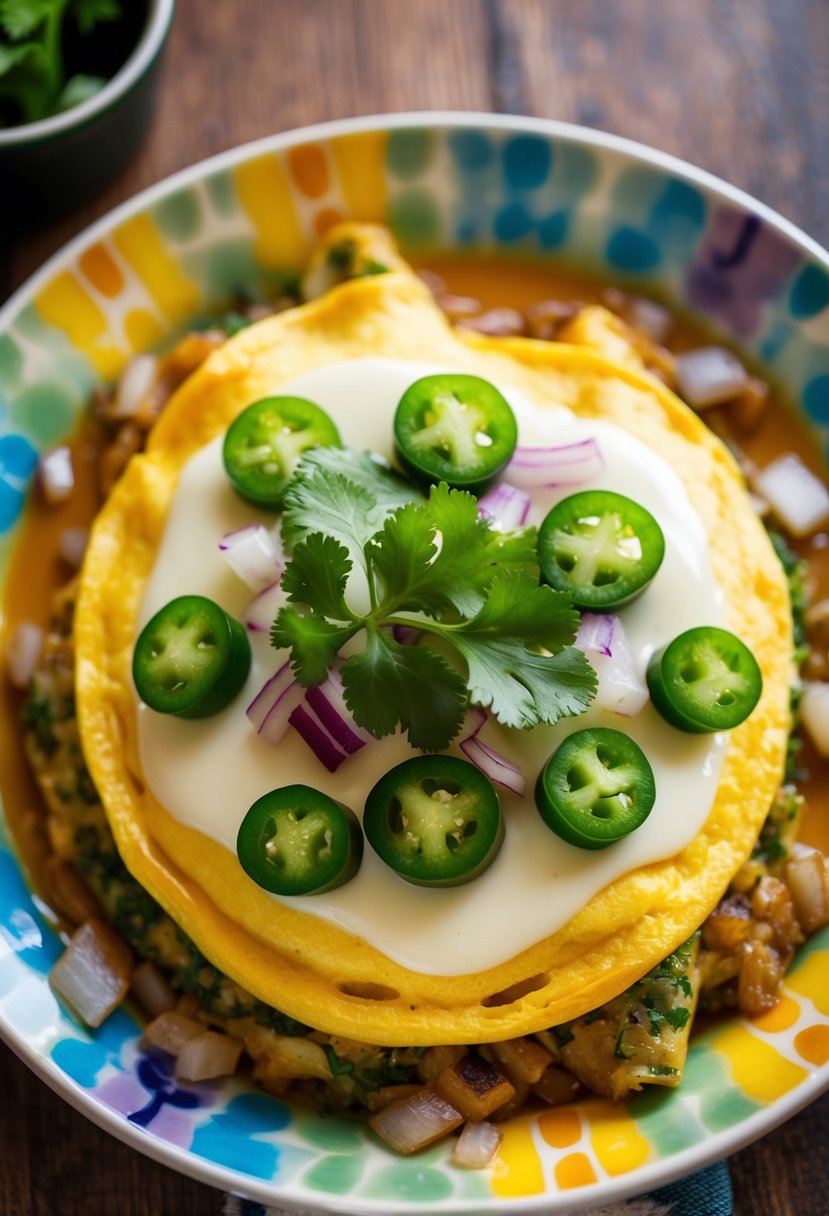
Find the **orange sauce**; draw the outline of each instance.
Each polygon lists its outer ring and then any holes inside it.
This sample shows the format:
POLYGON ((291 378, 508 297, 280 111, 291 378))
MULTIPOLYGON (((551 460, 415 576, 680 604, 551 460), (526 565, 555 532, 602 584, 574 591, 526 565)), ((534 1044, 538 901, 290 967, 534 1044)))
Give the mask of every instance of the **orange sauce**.
MULTIPOLYGON (((52 595, 70 574, 58 553, 60 534, 68 527, 90 523, 101 503, 97 487, 97 461, 104 442, 100 431, 92 421, 85 422, 71 443, 76 485, 67 503, 50 507, 33 494, 10 568, 4 594, 0 654, 16 624, 26 621, 45 626, 49 616, 52 595)), ((605 284, 575 273, 530 262, 511 263, 495 256, 445 257, 430 258, 427 268, 440 276, 450 293, 476 298, 484 309, 507 306, 523 311, 532 304, 548 299, 600 302, 605 284)), ((35 885, 40 885, 44 861, 48 853, 40 801, 20 744, 19 715, 23 697, 3 679, 0 683, 0 794, 25 864, 35 885)), ((745 453, 761 467, 782 451, 796 451, 813 470, 825 476, 819 452, 788 409, 779 400, 772 403, 754 433, 739 436, 745 453)), ((829 763, 822 762, 806 744, 802 757, 810 775, 800 786, 807 803, 800 837, 829 854, 829 763)), ((829 535, 822 533, 794 546, 809 562, 813 599, 829 598, 829 535)), ((711 340, 701 329, 680 318, 668 345, 675 352, 711 340)))

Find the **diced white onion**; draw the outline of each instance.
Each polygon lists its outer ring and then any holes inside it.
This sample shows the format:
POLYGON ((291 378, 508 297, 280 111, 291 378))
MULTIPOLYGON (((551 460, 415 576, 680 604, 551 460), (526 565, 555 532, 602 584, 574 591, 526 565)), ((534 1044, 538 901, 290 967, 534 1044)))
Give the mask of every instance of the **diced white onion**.
POLYGON ((394 1103, 370 1117, 369 1122, 374 1131, 394 1149, 403 1154, 410 1154, 434 1142, 457 1128, 463 1121, 463 1117, 455 1108, 432 1089, 425 1088, 416 1094, 394 1103))
POLYGON ((197 1038, 189 1040, 181 1049, 177 1058, 175 1074, 177 1080, 196 1082, 233 1074, 235 1072, 242 1049, 242 1043, 225 1034, 207 1030, 197 1038))
POLYGON ((59 537, 58 547, 61 558, 73 569, 78 569, 82 563, 88 541, 89 529, 82 527, 68 527, 62 531, 59 537))
POLYGON ((598 688, 593 704, 598 708, 630 718, 642 710, 649 697, 647 686, 637 671, 623 625, 617 616, 584 613, 575 644, 586 653, 598 676, 598 688))
POLYGON ((140 410, 144 400, 154 384, 158 368, 158 358, 147 353, 135 357, 128 363, 116 385, 110 417, 126 419, 135 416, 140 410))
POLYGON ((132 965, 132 957, 128 947, 112 928, 103 921, 91 919, 80 926, 71 939, 67 948, 54 965, 50 974, 50 982, 53 989, 88 1026, 99 1027, 125 997, 129 988, 132 965))
POLYGON ((284 565, 281 544, 270 531, 260 524, 252 524, 223 536, 219 543, 219 550, 238 577, 255 592, 262 591, 280 579, 284 565))
POLYGON ((827 870, 827 859, 817 850, 801 844, 795 844, 792 859, 787 862, 785 869, 785 882, 791 894, 799 924, 806 933, 811 933, 829 922, 829 874, 827 870))
POLYGON ((244 625, 252 632, 269 632, 279 611, 287 602, 287 596, 281 587, 281 577, 268 586, 253 599, 244 613, 244 625))
POLYGON ((529 488, 582 485, 600 475, 606 466, 596 439, 592 437, 572 444, 542 447, 517 447, 506 471, 509 481, 521 488, 529 488))
POLYGON ((6 668, 8 677, 13 686, 22 689, 27 688, 36 670, 44 642, 44 630, 30 622, 20 622, 13 631, 6 646, 6 668))
POLYGON ((612 656, 612 643, 618 618, 614 615, 584 612, 581 617, 581 622, 574 642, 575 646, 585 652, 595 652, 608 656, 612 656))
POLYGON ((729 401, 737 397, 747 384, 749 375, 741 362, 729 349, 713 346, 695 349, 678 355, 675 362, 675 373, 679 393, 687 403, 697 409, 702 409, 729 401))
POLYGON ((42 456, 39 461, 37 475, 42 497, 51 505, 59 505, 69 498, 74 488, 75 483, 71 451, 66 445, 61 445, 42 456))
POLYGON ((820 525, 829 523, 829 491, 822 481, 805 466, 797 454, 789 453, 781 456, 766 466, 756 475, 753 488, 767 501, 771 509, 786 529, 795 537, 805 537, 816 531, 820 525))
POLYGON ((805 683, 800 704, 800 718, 817 750, 821 756, 829 758, 829 683, 815 681, 805 683))
POLYGON ((166 978, 154 962, 145 960, 136 967, 131 978, 131 990, 133 995, 147 1013, 154 1018, 175 1008, 176 996, 166 978))
POLYGON ((632 296, 627 298, 624 309, 625 319, 636 328, 658 343, 664 343, 673 327, 673 317, 669 310, 658 303, 645 297, 632 296))
POLYGON ((145 1027, 143 1037, 146 1042, 174 1056, 178 1055, 186 1043, 203 1035, 206 1029, 203 1024, 175 1010, 161 1012, 145 1027))
POLYGON ((496 1154, 503 1139, 503 1131, 491 1122, 470 1122, 466 1123, 455 1145, 452 1160, 455 1165, 469 1169, 482 1169, 490 1165, 496 1154))
POLYGON ((478 499, 478 511, 481 516, 489 520, 495 530, 510 531, 525 525, 530 505, 530 498, 529 494, 505 482, 501 482, 489 490, 478 499))

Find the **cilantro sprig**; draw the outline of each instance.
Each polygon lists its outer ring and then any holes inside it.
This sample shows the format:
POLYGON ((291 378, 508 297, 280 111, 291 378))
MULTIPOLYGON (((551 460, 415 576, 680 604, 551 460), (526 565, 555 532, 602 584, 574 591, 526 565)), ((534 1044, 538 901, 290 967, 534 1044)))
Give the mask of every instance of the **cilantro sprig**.
POLYGON ((379 739, 402 727, 413 747, 429 751, 443 750, 458 732, 469 702, 488 708, 503 725, 525 729, 585 711, 595 693, 596 677, 584 655, 572 646, 579 619, 568 595, 538 584, 535 529, 500 534, 478 515, 476 498, 440 483, 423 499, 408 484, 366 454, 319 449, 305 456, 286 495, 282 535, 292 556, 282 577, 288 601, 271 628, 272 645, 290 649, 293 670, 300 685, 319 685, 346 645, 350 643, 341 671, 346 702, 356 722, 379 739), (415 627, 421 640, 403 646, 393 634, 396 626, 415 627))
POLYGON ((67 75, 63 54, 67 24, 73 25, 81 36, 88 35, 98 24, 118 20, 122 15, 120 0, 0 0, 0 126, 37 121, 75 106, 95 94, 107 82, 104 78, 79 72, 67 75))

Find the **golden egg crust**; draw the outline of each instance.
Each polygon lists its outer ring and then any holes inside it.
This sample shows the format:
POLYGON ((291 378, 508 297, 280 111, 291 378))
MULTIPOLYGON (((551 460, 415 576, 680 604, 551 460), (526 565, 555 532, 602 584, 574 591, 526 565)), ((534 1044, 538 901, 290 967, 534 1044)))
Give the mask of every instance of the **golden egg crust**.
POLYGON ((391 272, 346 282, 318 300, 259 322, 224 344, 178 390, 155 427, 145 454, 134 458, 95 522, 83 570, 76 622, 78 708, 85 756, 126 865, 212 962, 262 1000, 321 1030, 379 1044, 475 1043, 511 1038, 567 1021, 611 999, 685 940, 704 920, 753 846, 783 772, 790 721, 789 690, 792 668, 792 628, 786 580, 729 452, 689 409, 658 381, 583 346, 455 333, 420 280, 400 264, 391 272), (713 807, 697 839, 675 856, 627 874, 607 886, 563 928, 499 966, 475 974, 433 977, 411 971, 327 921, 274 900, 247 879, 232 852, 174 819, 147 790, 138 759, 136 709, 130 669, 138 612, 182 467, 201 447, 223 432, 245 406, 298 375, 324 365, 368 355, 430 361, 513 386, 539 405, 566 406, 580 415, 613 421, 650 446, 677 471, 709 536, 711 569, 726 599, 726 625, 750 645, 762 669, 765 690, 754 714, 732 733, 713 807))

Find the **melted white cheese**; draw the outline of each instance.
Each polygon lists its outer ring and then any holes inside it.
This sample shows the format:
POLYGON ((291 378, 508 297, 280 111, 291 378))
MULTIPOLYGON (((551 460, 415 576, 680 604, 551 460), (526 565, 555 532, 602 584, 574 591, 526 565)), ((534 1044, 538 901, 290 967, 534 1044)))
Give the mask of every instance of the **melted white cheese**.
MULTIPOLYGON (((336 923, 411 970, 440 975, 460 975, 497 965, 560 928, 608 883, 634 869, 671 856, 691 842, 706 821, 715 794, 728 735, 684 736, 663 722, 649 704, 633 719, 598 710, 529 732, 508 731, 490 719, 479 737, 520 766, 528 778, 528 794, 523 800, 499 788, 506 821, 506 839, 499 856, 483 876, 459 888, 427 889, 406 883, 384 865, 367 845, 359 875, 336 891, 292 899, 291 905, 336 923), (565 736, 590 725, 608 725, 627 732, 641 745, 654 769, 657 797, 645 825, 602 852, 584 851, 563 842, 542 823, 531 795, 538 771, 565 736)), ((351 806, 361 816, 366 793, 385 772, 414 753, 400 736, 369 744, 330 775, 293 729, 275 749, 258 739, 243 711, 259 689, 288 656, 253 634, 253 665, 246 687, 226 711, 203 721, 183 721, 139 707, 139 733, 143 773, 156 798, 178 820, 233 850, 239 825, 251 803, 270 789, 295 782, 313 785, 351 806)), ((646 593, 620 612, 638 672, 642 677, 652 651, 690 626, 722 624, 723 600, 709 566, 706 535, 677 474, 643 444, 612 424, 577 419, 568 409, 538 409, 507 386, 501 386, 517 415, 521 444, 569 443, 594 435, 607 464, 599 480, 577 488, 604 488, 628 495, 646 507, 661 524, 667 545, 663 565, 646 593)), ((207 595, 239 618, 253 596, 218 554, 217 542, 224 533, 262 518, 263 512, 244 503, 230 487, 222 466, 221 437, 197 454, 183 469, 142 605, 139 627, 174 596, 193 592, 207 595)), ((417 377, 447 368, 371 358, 322 368, 273 389, 313 399, 332 416, 346 445, 392 455, 392 417, 402 393, 417 377)), ((539 523, 552 505, 575 488, 535 490, 530 522, 539 523)))

